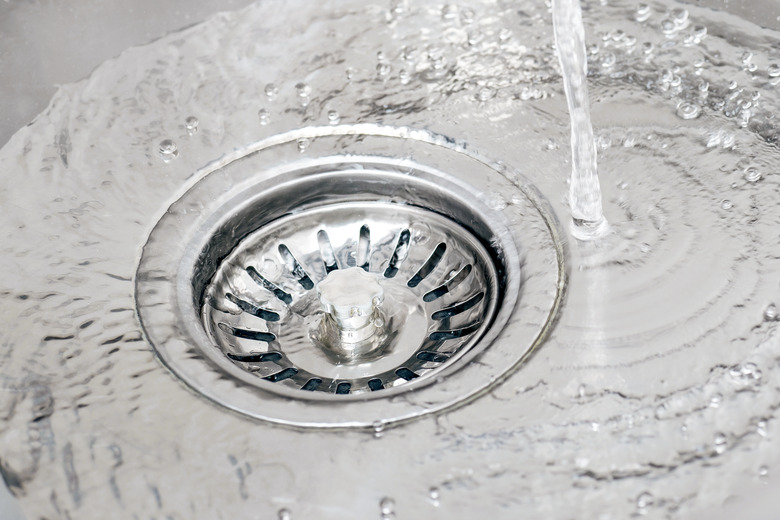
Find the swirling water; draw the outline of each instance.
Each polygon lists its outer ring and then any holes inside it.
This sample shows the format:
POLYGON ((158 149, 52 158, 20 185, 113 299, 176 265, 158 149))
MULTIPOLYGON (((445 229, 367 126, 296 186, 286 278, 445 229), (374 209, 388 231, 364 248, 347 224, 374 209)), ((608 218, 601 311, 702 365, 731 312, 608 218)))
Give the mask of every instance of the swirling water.
MULTIPOLYGON (((569 123, 548 8, 540 2, 433 4, 342 2, 338 6, 272 0, 222 15, 111 59, 80 83, 63 86, 44 113, 0 150, 2 221, 0 367, 0 470, 30 518, 104 518, 107 510, 119 517, 244 518, 248 509, 266 517, 379 517, 389 496, 396 518, 469 516, 514 517, 519 509, 549 518, 686 517, 733 502, 745 486, 762 486, 780 462, 777 434, 779 344, 776 306, 780 295, 778 93, 777 34, 724 13, 668 2, 615 1, 583 3, 591 104, 604 210, 611 232, 599 241, 569 243, 567 296, 552 334, 532 359, 488 395, 453 412, 374 434, 288 431, 248 421, 208 404, 181 386, 154 358, 134 314, 133 279, 140 249, 155 221, 203 166, 251 142, 292 129, 315 125, 377 123, 425 128, 454 138, 519 172, 548 200, 562 222, 568 221, 569 123)), ((513 193, 489 193, 485 196, 496 210, 513 204, 513 193)), ((300 142, 303 157, 312 143, 300 142)))

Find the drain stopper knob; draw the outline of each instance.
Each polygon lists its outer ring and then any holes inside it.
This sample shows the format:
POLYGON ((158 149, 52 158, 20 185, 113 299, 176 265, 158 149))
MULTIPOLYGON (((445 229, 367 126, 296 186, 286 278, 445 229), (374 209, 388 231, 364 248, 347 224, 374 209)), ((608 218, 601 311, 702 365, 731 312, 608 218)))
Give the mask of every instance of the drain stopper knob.
POLYGON ((375 315, 376 308, 383 302, 384 291, 375 276, 358 267, 331 271, 316 287, 318 297, 323 310, 332 318, 341 333, 342 341, 361 341, 363 334, 352 334, 351 332, 360 330, 370 325, 375 315))

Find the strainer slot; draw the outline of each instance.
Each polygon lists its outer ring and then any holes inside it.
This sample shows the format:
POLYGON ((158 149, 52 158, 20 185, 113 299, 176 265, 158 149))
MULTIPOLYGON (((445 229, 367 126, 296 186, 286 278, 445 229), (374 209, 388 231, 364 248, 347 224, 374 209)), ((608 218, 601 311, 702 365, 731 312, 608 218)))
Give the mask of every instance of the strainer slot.
POLYGON ((405 367, 401 367, 396 370, 395 373, 397 376, 407 381, 410 381, 419 377, 419 375, 409 369, 405 367))
POLYGON ((428 276, 434 271, 445 254, 447 246, 443 241, 436 246, 433 252, 424 264, 420 268, 416 274, 407 282, 407 285, 412 288, 416 287, 428 276))
POLYGON ((278 250, 286 266, 290 272, 297 280, 302 287, 307 290, 310 290, 315 286, 308 274, 300 264, 285 244, 279 244, 278 250))
POLYGON ((472 264, 467 264, 442 284, 423 296, 423 300, 426 302, 431 302, 453 290, 465 280, 471 272, 472 268, 472 264))
POLYGON ((463 328, 451 330, 446 330, 436 331, 430 334, 429 339, 433 341, 443 341, 453 339, 458 339, 474 333, 481 327, 481 323, 477 323, 463 328))
POLYGON ((350 393, 351 387, 351 383, 347 382, 342 382, 337 385, 335 393, 341 395, 345 395, 350 393))
POLYGON ((322 379, 316 378, 310 378, 301 388, 302 390, 307 391, 314 391, 318 389, 318 388, 322 383, 322 379))
POLYGON ((256 283, 265 289, 273 293, 275 297, 289 306, 292 302, 292 296, 281 288, 264 277, 252 266, 247 266, 246 271, 256 283))
POLYGON ((339 268, 337 261, 328 233, 324 230, 318 230, 317 236, 318 244, 324 266, 325 266, 326 274, 339 268))
POLYGON ((365 224, 361 226, 359 233, 359 238, 357 250, 357 265, 367 272, 369 271, 370 243, 370 231, 368 226, 365 224))
POLYGON ((275 383, 294 377, 299 371, 295 368, 289 367, 277 373, 264 377, 263 379, 270 382, 275 383))
POLYGON ((403 229, 400 234, 398 241, 384 274, 384 278, 392 278, 397 274, 399 269, 398 267, 406 258, 408 254, 410 240, 411 234, 409 229, 403 229))
POLYGON ((272 333, 268 332, 256 331, 238 328, 233 327, 225 323, 220 322, 218 326, 222 331, 237 338, 269 343, 275 340, 276 336, 272 333))
POLYGON ((480 303, 484 297, 485 292, 479 292, 464 301, 434 312, 431 317, 435 320, 444 320, 462 313, 471 309, 480 303))
POLYGON ((239 307, 242 311, 262 319, 269 322, 276 322, 280 320, 280 315, 275 312, 263 309, 251 303, 234 296, 232 293, 228 293, 224 296, 227 300, 239 307))
POLYGON ((436 363, 442 363, 448 360, 449 356, 440 353, 428 351, 422 351, 417 353, 416 358, 422 361, 436 363))
POLYGON ((384 385, 380 378, 375 378, 371 379, 366 383, 371 391, 376 391, 384 389, 384 385))
POLYGON ((282 355, 277 352, 273 352, 259 353, 251 352, 247 354, 242 354, 226 353, 226 356, 233 361, 248 363, 269 362, 276 362, 282 360, 282 355))

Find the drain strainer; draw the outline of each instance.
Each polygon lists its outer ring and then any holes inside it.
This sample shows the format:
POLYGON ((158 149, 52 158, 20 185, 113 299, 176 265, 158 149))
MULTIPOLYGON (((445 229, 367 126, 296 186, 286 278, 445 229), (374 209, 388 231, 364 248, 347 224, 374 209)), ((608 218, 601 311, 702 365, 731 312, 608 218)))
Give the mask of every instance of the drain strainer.
POLYGON ((201 394, 247 415, 291 425, 336 427, 371 426, 400 421, 461 403, 488 389, 540 342, 550 325, 563 288, 561 253, 550 218, 529 190, 449 142, 423 132, 411 133, 405 129, 337 127, 278 137, 231 157, 204 174, 166 213, 149 236, 137 275, 138 314, 160 358, 173 372, 201 394), (532 305, 522 305, 522 294, 539 292, 532 305), (500 193, 512 196, 510 203, 495 203, 500 193), (306 139, 306 154, 302 155, 300 140, 306 139), (518 322, 504 330, 513 316, 518 322))

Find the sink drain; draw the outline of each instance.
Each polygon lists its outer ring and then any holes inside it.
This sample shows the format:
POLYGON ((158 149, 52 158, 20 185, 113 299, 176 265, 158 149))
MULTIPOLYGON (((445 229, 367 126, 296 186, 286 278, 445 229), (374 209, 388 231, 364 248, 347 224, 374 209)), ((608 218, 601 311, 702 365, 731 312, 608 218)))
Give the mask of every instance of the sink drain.
POLYGON ((488 389, 539 343, 551 324, 563 287, 561 252, 550 218, 526 185, 522 190, 493 168, 443 139, 423 132, 375 127, 373 133, 351 127, 337 127, 278 137, 230 157, 203 174, 158 222, 145 246, 137 275, 137 310, 149 339, 163 363, 197 392, 232 409, 251 416, 289 425, 336 427, 363 426, 400 421, 462 403, 488 389), (545 291, 544 305, 518 305, 521 292, 545 291), (516 193, 510 204, 495 204, 497 193, 516 193), (506 331, 507 322, 516 317, 519 322, 506 331), (307 140, 306 153, 301 154, 300 140, 307 140), (506 336, 500 345, 492 345, 498 336, 506 336))
MULTIPOLYGON (((502 291, 501 270, 479 239, 451 218, 411 205, 376 201, 329 204, 281 218, 247 236, 221 264, 207 290, 203 310, 204 324, 218 349, 242 369, 266 381, 301 390, 339 395, 368 393, 424 382, 476 344, 492 321, 497 305, 511 303, 502 291)), ((364 171, 340 174, 340 182, 356 187, 373 176, 364 171)), ((464 215, 466 222, 477 217, 464 215)), ((423 197, 420 186, 415 196, 423 197)))

